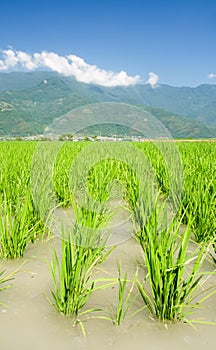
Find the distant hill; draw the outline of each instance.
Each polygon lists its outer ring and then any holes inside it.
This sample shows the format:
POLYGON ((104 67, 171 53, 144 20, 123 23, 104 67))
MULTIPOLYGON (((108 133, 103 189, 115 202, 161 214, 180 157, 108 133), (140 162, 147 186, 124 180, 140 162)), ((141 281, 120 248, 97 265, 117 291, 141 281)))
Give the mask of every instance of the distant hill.
MULTIPOLYGON (((65 77, 53 72, 34 72, 30 73, 14 72, 12 73, 0 73, 0 135, 22 136, 30 134, 34 134, 43 133, 45 129, 51 125, 54 119, 63 116, 71 110, 91 103, 100 102, 123 102, 138 105, 151 113, 161 121, 175 138, 205 138, 212 137, 216 138, 216 85, 201 85, 195 88, 183 87, 172 87, 165 84, 153 89, 148 85, 137 85, 129 87, 122 87, 108 88, 95 85, 80 83, 72 78, 65 77)), ((104 134, 108 133, 109 129, 99 130, 104 134)), ((117 128, 120 135, 124 131, 117 128)))
POLYGON ((5 90, 18 90, 16 91, 27 89, 35 86, 42 82, 45 79, 47 79, 54 76, 58 76, 58 74, 53 72, 41 71, 34 71, 36 72, 31 72, 25 73, 21 72, 1 73, 0 74, 0 92, 4 91, 5 90))

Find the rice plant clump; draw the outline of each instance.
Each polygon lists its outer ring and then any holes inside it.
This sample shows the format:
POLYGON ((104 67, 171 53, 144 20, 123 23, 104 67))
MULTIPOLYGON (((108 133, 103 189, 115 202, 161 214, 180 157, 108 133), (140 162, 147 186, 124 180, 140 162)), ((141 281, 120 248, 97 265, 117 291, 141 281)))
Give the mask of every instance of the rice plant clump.
POLYGON ((137 284, 140 294, 150 313, 162 321, 170 320, 168 321, 182 320, 190 322, 187 317, 199 304, 216 291, 214 291, 201 299, 197 299, 197 294, 201 292, 202 295, 206 291, 201 289, 200 285, 203 275, 200 271, 206 252, 206 244, 202 243, 192 253, 189 249, 190 229, 190 224, 181 236, 179 230, 180 225, 173 221, 169 224, 164 220, 163 209, 155 209, 150 219, 142 226, 137 234, 137 238, 142 248, 145 262, 147 269, 147 275, 142 281, 138 280, 137 284))
POLYGON ((216 169, 215 165, 216 149, 215 143, 207 143, 203 142, 201 143, 182 143, 178 145, 180 150, 184 167, 184 179, 185 183, 184 190, 184 196, 179 211, 180 218, 184 214, 183 220, 186 225, 192 215, 194 219, 192 225, 193 233, 196 241, 198 242, 207 241, 205 242, 214 241, 216 236, 216 169))
MULTIPOLYGON (((56 251, 54 251, 51 264, 51 274, 54 287, 54 291, 52 293, 56 309, 61 313, 74 316, 77 319, 81 309, 85 306, 91 295, 94 289, 95 282, 92 278, 93 270, 96 265, 102 262, 111 251, 105 252, 105 248, 103 244, 98 242, 95 246, 84 244, 84 238, 79 238, 84 235, 79 225, 75 225, 71 232, 63 233, 61 258, 59 258, 56 251), (81 245, 76 243, 82 240, 83 244, 81 245)), ((86 241, 89 241, 87 236, 86 241)))
POLYGON ((13 259, 22 257, 27 246, 31 238, 30 220, 28 208, 28 204, 26 201, 25 203, 17 202, 16 207, 13 207, 11 203, 5 197, 2 203, 1 201, 0 216, 0 256, 4 258, 8 258, 13 259))

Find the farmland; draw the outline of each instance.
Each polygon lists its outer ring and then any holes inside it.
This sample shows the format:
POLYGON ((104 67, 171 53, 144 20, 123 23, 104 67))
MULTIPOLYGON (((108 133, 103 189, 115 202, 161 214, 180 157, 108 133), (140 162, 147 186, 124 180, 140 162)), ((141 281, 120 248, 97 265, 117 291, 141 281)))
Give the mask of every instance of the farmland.
POLYGON ((16 283, 24 283, 25 289, 31 289, 23 276, 38 268, 40 272, 34 279, 34 272, 30 273, 37 293, 41 294, 40 284, 43 283, 43 310, 48 310, 49 320, 64 334, 64 322, 71 333, 87 336, 94 325, 109 324, 124 327, 124 332, 135 334, 137 330, 130 330, 130 322, 139 328, 142 323, 152 324, 152 333, 162 326, 171 328, 186 324, 209 323, 209 328, 216 324, 216 310, 206 314, 198 309, 203 303, 206 308, 215 305, 216 219, 216 142, 136 142, 109 143, 89 142, 13 142, 0 142, 0 254, 2 262, 0 269, 0 302, 7 304, 7 311, 2 317, 9 313, 16 295, 16 283), (46 279, 42 278, 46 270, 46 279), (64 315, 62 319, 55 315, 64 315), (20 272, 13 274, 20 267, 20 272), (48 265, 43 263, 48 259, 48 265))

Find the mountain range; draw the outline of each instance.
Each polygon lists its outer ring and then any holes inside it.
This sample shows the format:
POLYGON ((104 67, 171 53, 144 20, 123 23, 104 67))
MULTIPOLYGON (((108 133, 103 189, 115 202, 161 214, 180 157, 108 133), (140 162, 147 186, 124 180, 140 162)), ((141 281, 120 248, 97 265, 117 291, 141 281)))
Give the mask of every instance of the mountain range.
MULTIPOLYGON (((150 113, 162 122, 174 138, 216 138, 216 85, 211 85, 205 84, 194 88, 190 87, 175 87, 162 84, 158 87, 154 88, 146 84, 140 84, 128 87, 106 87, 95 85, 81 83, 70 77, 66 77, 53 72, 41 71, 36 71, 30 73, 20 72, 0 73, 0 136, 21 136, 43 134, 56 119, 64 116, 71 110, 94 103, 105 102, 117 102, 126 103, 138 106, 150 113)), ((100 128, 100 133, 106 135, 111 131, 105 125, 100 128)), ((127 132, 116 127, 115 134, 121 134, 127 132)), ((119 122, 124 125, 123 117, 119 122)))

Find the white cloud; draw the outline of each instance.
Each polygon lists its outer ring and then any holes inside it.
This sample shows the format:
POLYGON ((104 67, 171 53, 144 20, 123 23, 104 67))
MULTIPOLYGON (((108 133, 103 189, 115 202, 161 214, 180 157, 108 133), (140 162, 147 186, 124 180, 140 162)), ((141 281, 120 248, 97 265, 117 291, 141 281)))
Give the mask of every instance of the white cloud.
POLYGON ((7 70, 9 66, 9 68, 13 68, 17 65, 18 61, 18 60, 14 51, 10 49, 6 50, 1 51, 3 56, 3 60, 0 60, 0 70, 7 70))
POLYGON ((61 56, 53 52, 48 52, 44 51, 39 53, 28 54, 22 51, 18 51, 11 48, 9 49, 0 51, 2 58, 0 61, 0 71, 5 71, 23 68, 30 71, 40 68, 48 68, 66 76, 71 76, 75 77, 77 81, 111 87, 112 86, 128 86, 137 84, 140 80, 140 76, 129 76, 126 72, 122 71, 118 73, 101 69, 94 65, 91 65, 87 63, 81 58, 75 55, 61 56))
POLYGON ((209 79, 212 79, 216 78, 216 74, 214 73, 209 73, 208 76, 209 79))
POLYGON ((149 78, 146 83, 147 84, 148 84, 153 88, 159 87, 158 86, 158 84, 157 84, 159 80, 159 76, 156 74, 152 72, 149 72, 149 78))
POLYGON ((19 63, 25 68, 29 70, 32 70, 38 67, 37 66, 36 64, 32 59, 31 55, 27 54, 26 53, 21 51, 18 51, 16 52, 17 56, 17 62, 19 63))

